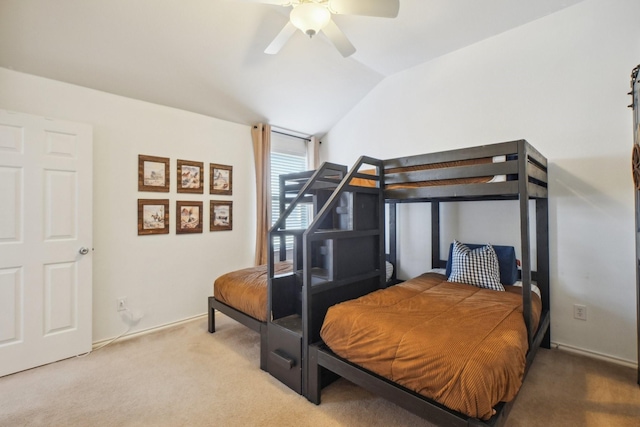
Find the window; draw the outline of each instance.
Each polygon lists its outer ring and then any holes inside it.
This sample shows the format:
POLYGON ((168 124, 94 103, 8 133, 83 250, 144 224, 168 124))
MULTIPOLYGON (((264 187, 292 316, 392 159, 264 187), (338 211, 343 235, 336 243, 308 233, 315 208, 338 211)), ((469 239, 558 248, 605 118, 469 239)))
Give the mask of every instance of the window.
MULTIPOLYGON (((279 175, 304 171, 308 170, 307 163, 307 141, 303 139, 278 133, 271 133, 271 193, 272 201, 271 210, 272 226, 280 215, 279 202, 280 198, 279 185, 279 175)), ((307 206, 298 206, 287 219, 286 226, 287 229, 302 229, 307 227, 309 223, 309 212, 307 206)), ((293 237, 287 237, 286 242, 287 249, 292 249, 293 245, 293 237)), ((274 241, 274 250, 279 250, 280 246, 279 241, 274 241)))

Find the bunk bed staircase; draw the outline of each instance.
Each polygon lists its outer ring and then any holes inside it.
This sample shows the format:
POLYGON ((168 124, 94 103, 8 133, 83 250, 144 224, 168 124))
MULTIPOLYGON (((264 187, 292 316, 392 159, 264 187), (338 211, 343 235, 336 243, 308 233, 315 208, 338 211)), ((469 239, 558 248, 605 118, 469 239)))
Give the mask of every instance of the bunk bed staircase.
POLYGON ((385 286, 384 199, 382 184, 383 166, 382 161, 362 156, 347 175, 345 166, 325 163, 308 177, 281 181, 281 194, 296 194, 281 199, 281 215, 269 232, 268 287, 268 311, 270 317, 267 323, 268 348, 267 371, 299 394, 306 395, 308 349, 310 344, 319 340, 319 331, 327 309, 339 301, 354 298, 385 286), (287 219, 305 207, 312 211, 313 220, 306 229, 287 229, 287 219), (281 275, 273 275, 275 258, 293 260, 293 273, 281 275), (363 187, 350 184, 354 178, 376 182, 375 187, 363 187), (374 168, 376 175, 362 174, 361 170, 374 168))

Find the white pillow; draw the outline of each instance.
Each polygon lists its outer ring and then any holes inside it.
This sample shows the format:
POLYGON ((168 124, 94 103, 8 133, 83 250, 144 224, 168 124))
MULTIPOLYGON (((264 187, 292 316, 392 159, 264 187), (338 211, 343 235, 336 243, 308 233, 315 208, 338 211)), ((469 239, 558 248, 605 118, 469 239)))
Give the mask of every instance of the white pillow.
POLYGON ((496 254, 491 244, 472 250, 465 245, 454 239, 452 254, 452 265, 451 274, 448 279, 449 282, 456 282, 468 284, 483 288, 499 291, 505 290, 500 281, 500 275, 498 259, 496 254))
POLYGON ((393 273, 393 265, 388 261, 386 261, 386 281, 388 282, 390 279, 393 273))
MULTIPOLYGON (((541 298, 541 292, 539 288, 536 284, 532 283, 531 284, 531 291, 536 294, 541 298)), ((522 287, 523 285, 522 281, 518 281, 513 284, 513 286, 519 287, 522 287)))

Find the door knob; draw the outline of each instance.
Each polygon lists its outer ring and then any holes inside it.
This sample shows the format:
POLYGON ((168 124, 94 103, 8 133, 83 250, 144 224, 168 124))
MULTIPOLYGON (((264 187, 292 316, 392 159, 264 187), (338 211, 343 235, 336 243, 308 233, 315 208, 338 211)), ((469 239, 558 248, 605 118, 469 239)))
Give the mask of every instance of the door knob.
POLYGON ((89 253, 89 249, 86 247, 82 247, 79 249, 79 253, 82 255, 85 255, 89 253))

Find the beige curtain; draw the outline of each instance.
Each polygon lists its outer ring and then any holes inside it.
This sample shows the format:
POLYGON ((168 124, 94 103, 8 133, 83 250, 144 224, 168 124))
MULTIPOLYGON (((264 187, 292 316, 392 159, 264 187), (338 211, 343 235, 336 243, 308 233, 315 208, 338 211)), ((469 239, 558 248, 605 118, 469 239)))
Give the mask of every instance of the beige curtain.
POLYGON ((307 157, 308 169, 314 170, 319 167, 319 140, 313 135, 307 145, 307 157))
POLYGON ((258 124, 252 127, 252 135, 256 173, 257 215, 255 265, 261 265, 266 264, 268 253, 268 234, 271 224, 271 214, 270 176, 271 174, 270 159, 271 143, 271 125, 258 124))

